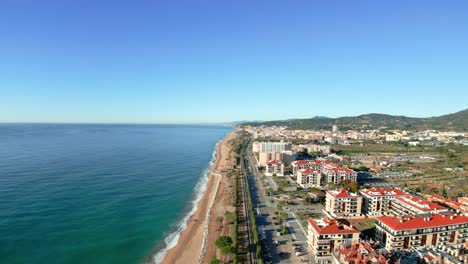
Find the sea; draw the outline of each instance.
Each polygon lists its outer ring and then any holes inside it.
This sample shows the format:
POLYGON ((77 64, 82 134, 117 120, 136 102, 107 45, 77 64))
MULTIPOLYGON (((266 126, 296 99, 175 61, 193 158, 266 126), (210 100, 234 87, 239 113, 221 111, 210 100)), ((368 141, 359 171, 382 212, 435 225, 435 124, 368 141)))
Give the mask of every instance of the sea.
POLYGON ((21 124, 0 124, 0 263, 106 263, 121 264, 142 263, 159 263, 167 250, 175 244, 190 215, 195 211, 196 204, 204 190, 208 172, 215 156, 216 146, 232 128, 227 126, 181 125, 21 124))

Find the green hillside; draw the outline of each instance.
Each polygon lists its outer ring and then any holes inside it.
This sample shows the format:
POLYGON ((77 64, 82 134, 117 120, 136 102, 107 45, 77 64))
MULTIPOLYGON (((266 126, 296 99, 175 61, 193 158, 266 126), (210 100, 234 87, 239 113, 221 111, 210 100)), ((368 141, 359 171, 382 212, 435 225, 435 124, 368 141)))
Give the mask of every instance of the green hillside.
POLYGON ((244 123, 241 125, 247 125, 258 126, 262 125, 271 126, 286 126, 290 129, 314 129, 318 130, 323 129, 329 130, 334 125, 338 125, 342 130, 363 128, 374 129, 378 128, 416 130, 427 130, 431 129, 447 131, 468 131, 468 109, 467 109, 451 114, 435 117, 421 118, 417 118, 402 116, 395 116, 383 114, 369 114, 351 117, 328 118, 324 117, 316 117, 308 119, 297 119, 273 121, 261 122, 244 123))

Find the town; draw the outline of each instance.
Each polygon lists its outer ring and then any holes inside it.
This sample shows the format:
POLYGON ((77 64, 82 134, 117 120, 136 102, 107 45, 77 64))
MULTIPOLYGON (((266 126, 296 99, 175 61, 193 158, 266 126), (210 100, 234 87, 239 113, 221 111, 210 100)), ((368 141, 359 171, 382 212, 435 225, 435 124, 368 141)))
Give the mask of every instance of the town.
POLYGON ((467 154, 468 138, 465 132, 383 130, 366 128, 341 131, 339 126, 335 125, 329 130, 291 130, 284 126, 252 126, 248 125, 237 129, 249 135, 251 141, 246 152, 251 192, 257 226, 261 241, 264 263, 439 263, 468 263, 468 199, 466 191, 467 175, 464 169, 468 159, 467 154))

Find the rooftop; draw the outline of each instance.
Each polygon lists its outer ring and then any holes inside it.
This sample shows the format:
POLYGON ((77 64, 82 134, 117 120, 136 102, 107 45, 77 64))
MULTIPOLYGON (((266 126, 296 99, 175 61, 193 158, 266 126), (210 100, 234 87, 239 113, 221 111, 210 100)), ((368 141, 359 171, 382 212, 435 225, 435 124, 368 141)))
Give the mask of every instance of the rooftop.
POLYGON ((266 163, 272 165, 278 164, 282 164, 284 162, 277 160, 271 160, 266 163))
POLYGON ((316 219, 318 220, 310 219, 308 221, 309 223, 315 231, 319 234, 349 234, 358 233, 360 232, 351 225, 346 225, 346 224, 335 219, 328 219, 324 218, 322 219, 316 219))
POLYGON ((380 196, 395 196, 406 195, 406 193, 402 190, 398 188, 394 187, 395 188, 373 188, 362 190, 361 189, 361 193, 366 195, 369 196, 375 196, 373 197, 380 196))
POLYGON ((386 216, 377 217, 376 219, 380 222, 384 224, 394 230, 408 230, 425 228, 429 228, 460 224, 468 224, 468 217, 459 215, 447 215, 435 214, 430 217, 418 217, 408 216, 404 217, 386 216))
POLYGON ((318 173, 320 172, 316 170, 312 170, 311 168, 308 168, 298 171, 302 174, 309 174, 318 173))
POLYGON ((408 206, 410 206, 418 209, 422 211, 426 211, 428 212, 436 210, 446 210, 446 208, 440 205, 431 202, 426 200, 423 200, 417 197, 409 195, 406 195, 398 197, 397 196, 396 200, 408 206))
POLYGON ((335 190, 327 190, 326 192, 336 198, 353 198, 360 197, 360 195, 355 193, 350 192, 343 189, 344 190, 339 191, 335 190))

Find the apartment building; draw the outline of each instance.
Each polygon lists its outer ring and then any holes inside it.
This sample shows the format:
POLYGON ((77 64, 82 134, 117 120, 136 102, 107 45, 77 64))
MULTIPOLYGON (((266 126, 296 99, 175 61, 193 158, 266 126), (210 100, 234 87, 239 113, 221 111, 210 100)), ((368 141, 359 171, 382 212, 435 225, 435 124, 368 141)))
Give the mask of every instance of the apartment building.
POLYGON ((255 146, 254 151, 256 150, 259 152, 278 152, 287 151, 291 150, 291 143, 289 142, 259 142, 258 145, 255 146))
POLYGON ((260 166, 266 166, 267 162, 271 160, 276 160, 283 161, 283 154, 279 152, 262 152, 258 153, 258 161, 257 165, 260 166))
POLYGON ((467 241, 468 227, 468 217, 454 214, 450 215, 435 214, 429 217, 425 216, 418 217, 410 216, 403 217, 389 216, 381 216, 376 218, 376 239, 381 242, 383 246, 389 250, 405 250, 414 247, 426 247, 432 245, 441 248, 451 246, 458 248, 462 246, 467 241))
POLYGON ((417 197, 410 195, 402 195, 404 196, 399 196, 395 198, 393 202, 391 203, 390 214, 397 216, 404 216, 408 215, 415 216, 429 216, 432 214, 437 214, 439 213, 446 214, 450 213, 449 209, 437 204, 431 202, 426 200, 423 200, 417 197))
POLYGON ((271 176, 275 174, 277 176, 284 176, 284 164, 282 161, 276 160, 271 160, 266 163, 266 167, 265 175, 267 176, 271 176))
POLYGON ((392 203, 396 197, 401 197, 399 196, 408 195, 404 191, 398 188, 371 188, 369 189, 361 190, 360 192, 363 198, 363 213, 369 216, 375 216, 386 215, 390 214, 390 210, 392 203))
POLYGON ((322 184, 321 185, 322 179, 322 175, 320 171, 318 170, 314 170, 309 167, 308 168, 301 170, 297 171, 296 176, 297 174, 297 178, 296 180, 299 186, 303 188, 312 188, 310 187, 320 188, 322 184))
POLYGON ((340 248, 336 249, 333 255, 333 264, 386 264, 388 263, 387 259, 390 259, 391 253, 387 253, 380 251, 377 249, 380 245, 377 243, 371 243, 363 241, 364 242, 360 242, 348 245, 341 245, 340 248))
POLYGON ((339 191, 331 190, 326 191, 326 200, 325 209, 327 213, 331 216, 335 218, 351 218, 362 217, 361 209, 362 205, 362 197, 358 194, 349 192, 345 190, 339 191))
POLYGON ((439 204, 442 204, 449 207, 455 211, 457 213, 464 214, 462 215, 468 216, 468 200, 466 197, 462 197, 458 198, 458 201, 454 201, 450 199, 442 197, 443 196, 437 195, 423 195, 424 198, 432 202, 435 202, 439 204))
POLYGON ((315 257, 316 264, 332 263, 334 250, 342 245, 349 245, 359 241, 359 231, 351 225, 348 225, 335 219, 308 219, 308 232, 307 236, 308 240, 308 248, 311 256, 315 257))
POLYGON ((357 173, 354 171, 350 169, 345 167, 328 164, 326 164, 322 166, 322 174, 324 175, 324 179, 326 183, 332 183, 337 184, 346 180, 351 181, 357 181, 357 173))
POLYGON ((328 165, 332 166, 333 162, 326 160, 317 159, 313 160, 299 160, 291 162, 291 165, 293 170, 293 174, 296 175, 296 174, 299 170, 303 170, 309 168, 313 170, 321 170, 324 165, 328 165))

